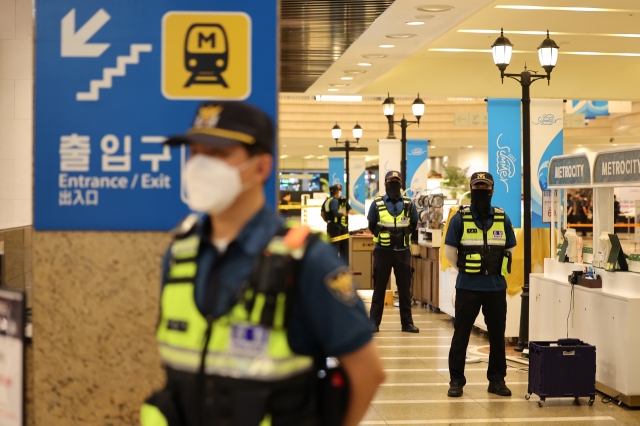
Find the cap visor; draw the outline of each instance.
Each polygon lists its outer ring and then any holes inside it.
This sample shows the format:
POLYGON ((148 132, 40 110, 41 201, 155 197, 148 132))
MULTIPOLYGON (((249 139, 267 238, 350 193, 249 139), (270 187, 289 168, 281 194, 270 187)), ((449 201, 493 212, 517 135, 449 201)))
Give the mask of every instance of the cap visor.
POLYGON ((175 146, 194 143, 216 147, 225 147, 237 145, 244 145, 243 143, 235 140, 217 136, 199 133, 190 133, 192 134, 177 135, 171 137, 165 141, 165 144, 171 146, 175 146))
POLYGON ((493 186, 495 184, 491 181, 486 179, 477 179, 472 182, 471 181, 471 185, 478 183, 486 183, 493 186))

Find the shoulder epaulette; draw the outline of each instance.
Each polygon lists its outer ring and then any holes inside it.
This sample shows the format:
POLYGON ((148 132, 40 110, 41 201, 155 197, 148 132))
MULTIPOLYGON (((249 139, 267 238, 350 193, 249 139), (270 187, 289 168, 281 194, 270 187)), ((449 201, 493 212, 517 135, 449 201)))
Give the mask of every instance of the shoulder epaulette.
POLYGON ((196 227, 201 217, 201 215, 197 213, 191 213, 182 220, 171 232, 175 238, 183 238, 191 234, 196 227))

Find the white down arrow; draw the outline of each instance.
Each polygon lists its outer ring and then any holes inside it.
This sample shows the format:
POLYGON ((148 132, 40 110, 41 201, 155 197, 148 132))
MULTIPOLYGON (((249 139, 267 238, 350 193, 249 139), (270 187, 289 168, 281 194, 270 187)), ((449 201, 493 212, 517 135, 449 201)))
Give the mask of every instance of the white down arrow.
POLYGON ((110 47, 110 43, 87 43, 89 39, 99 31, 110 19, 110 15, 103 9, 98 10, 77 32, 75 30, 76 12, 74 7, 61 21, 61 57, 100 57, 104 51, 110 47))

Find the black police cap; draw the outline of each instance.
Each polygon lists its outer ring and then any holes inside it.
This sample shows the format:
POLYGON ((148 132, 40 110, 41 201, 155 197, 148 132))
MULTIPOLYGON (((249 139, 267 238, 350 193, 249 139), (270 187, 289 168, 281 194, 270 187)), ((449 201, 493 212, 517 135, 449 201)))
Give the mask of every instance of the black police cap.
POLYGON ((165 143, 169 145, 177 145, 195 143, 217 147, 234 146, 232 145, 261 146, 266 152, 274 153, 274 128, 271 118, 263 111, 245 102, 229 101, 227 102, 204 102, 199 106, 191 128, 184 134, 171 137, 165 143))

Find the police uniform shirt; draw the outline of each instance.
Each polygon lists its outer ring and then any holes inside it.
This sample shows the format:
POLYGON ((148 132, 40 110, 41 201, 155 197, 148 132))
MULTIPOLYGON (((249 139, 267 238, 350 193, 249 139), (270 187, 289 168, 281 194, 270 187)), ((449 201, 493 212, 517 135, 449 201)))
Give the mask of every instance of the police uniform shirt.
MULTIPOLYGON (((333 217, 337 217, 339 220, 342 216, 346 216, 351 208, 350 204, 347 201, 346 206, 346 212, 343 214, 339 212, 340 204, 340 200, 333 197, 332 197, 330 201, 329 202, 329 208, 333 217)), ((340 224, 340 220, 336 223, 340 224)))
MULTIPOLYGON (((316 355, 339 356, 350 353, 362 347, 372 339, 369 322, 362 301, 357 295, 352 277, 343 261, 337 257, 334 248, 317 240, 307 251, 302 263, 288 330, 289 344, 296 353, 303 355, 316 355)), ((223 254, 219 253, 210 241, 210 223, 208 217, 203 216, 194 230, 202 236, 197 276, 195 281, 196 303, 202 315, 212 315, 217 318, 225 314, 236 302, 240 286, 249 278, 255 266, 256 258, 283 224, 283 219, 265 206, 252 218, 223 254)), ((163 277, 167 276, 170 257, 167 251, 163 261, 163 277)))
MULTIPOLYGON (((460 289, 480 291, 498 291, 506 289, 506 281, 505 277, 499 274, 483 275, 485 274, 469 274, 459 273, 456 280, 456 288, 460 289)), ((460 243, 464 230, 462 218, 460 214, 456 214, 451 218, 445 240, 445 244, 456 248, 460 248, 460 243)), ((481 222, 480 215, 472 204, 471 210, 476 226, 481 229, 489 229, 493 225, 494 209, 492 206, 490 214, 484 219, 484 227, 481 222)), ((517 244, 512 224, 506 212, 504 225, 506 236, 506 240, 505 249, 513 248, 517 244)))
MULTIPOLYGON (((402 198, 395 200, 390 199, 389 195, 384 195, 382 198, 386 205, 387 209, 392 216, 396 217, 400 215, 404 208, 404 202, 402 198)), ((380 219, 378 208, 375 202, 371 204, 367 217, 368 221, 375 224, 379 223, 380 219)), ((410 218, 410 229, 414 231, 418 221, 418 215, 416 210, 412 203, 410 218)), ((398 251, 411 249, 410 247, 395 249, 391 247, 383 247, 377 244, 375 248, 377 250, 394 250, 398 251)))

